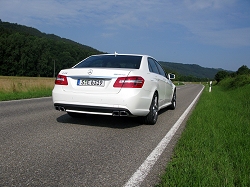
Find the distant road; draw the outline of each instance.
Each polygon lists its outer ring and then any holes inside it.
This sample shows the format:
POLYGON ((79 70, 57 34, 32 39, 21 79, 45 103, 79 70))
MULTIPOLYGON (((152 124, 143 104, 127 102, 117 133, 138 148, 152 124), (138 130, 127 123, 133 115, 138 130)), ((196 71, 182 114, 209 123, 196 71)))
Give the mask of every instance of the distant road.
MULTIPOLYGON (((51 98, 44 98, 25 100, 4 102, 0 102, 0 186, 93 186, 97 187, 112 186, 123 186, 130 178, 154 149, 175 123, 201 90, 203 85, 192 85, 179 86, 177 90, 177 106, 176 110, 165 110, 160 113, 157 124, 153 125, 141 125, 133 118, 125 118, 102 116, 87 116, 82 118, 76 119, 71 118, 65 113, 54 110, 51 98)), ((185 120, 170 143, 140 186, 154 186, 159 180, 159 176, 164 170, 165 166, 171 155, 172 148, 178 139, 184 127, 185 120)))

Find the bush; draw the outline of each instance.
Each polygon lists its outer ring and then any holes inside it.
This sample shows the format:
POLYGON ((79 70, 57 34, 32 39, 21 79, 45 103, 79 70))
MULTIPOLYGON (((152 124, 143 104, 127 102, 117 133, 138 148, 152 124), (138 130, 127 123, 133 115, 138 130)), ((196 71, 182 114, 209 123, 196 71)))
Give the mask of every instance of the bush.
POLYGON ((248 74, 244 74, 242 75, 238 75, 235 77, 228 77, 224 79, 221 82, 217 83, 224 88, 229 89, 234 89, 250 84, 250 75, 248 74))
POLYGON ((220 71, 215 75, 215 79, 218 83, 229 76, 229 73, 226 71, 220 71))

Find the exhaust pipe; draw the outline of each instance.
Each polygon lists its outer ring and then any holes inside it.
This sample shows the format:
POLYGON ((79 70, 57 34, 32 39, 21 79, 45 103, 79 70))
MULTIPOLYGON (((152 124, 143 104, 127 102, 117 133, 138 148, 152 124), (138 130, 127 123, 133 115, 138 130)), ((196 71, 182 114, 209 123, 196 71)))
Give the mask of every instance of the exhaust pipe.
POLYGON ((113 111, 113 114, 111 115, 115 116, 119 116, 120 115, 119 111, 113 111))
POLYGON ((120 111, 120 116, 128 116, 128 113, 125 111, 120 111))
POLYGON ((116 116, 128 116, 129 115, 128 112, 124 111, 113 111, 113 114, 111 115, 116 116))
POLYGON ((64 107, 60 106, 55 106, 55 109, 59 111, 66 111, 66 109, 64 107))
POLYGON ((60 107, 60 111, 66 111, 64 107, 60 107))

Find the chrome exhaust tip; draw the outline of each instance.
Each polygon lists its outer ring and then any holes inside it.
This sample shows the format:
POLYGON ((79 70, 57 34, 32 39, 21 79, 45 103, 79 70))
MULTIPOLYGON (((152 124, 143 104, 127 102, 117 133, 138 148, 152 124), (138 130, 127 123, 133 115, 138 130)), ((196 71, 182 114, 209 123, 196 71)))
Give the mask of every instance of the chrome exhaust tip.
POLYGON ((125 111, 120 111, 120 116, 128 116, 129 114, 125 111))
POLYGON ((120 116, 120 112, 118 111, 113 111, 112 115, 115 116, 120 116))
POLYGON ((126 111, 113 111, 112 115, 115 116, 129 116, 129 113, 126 111))
POLYGON ((60 107, 60 111, 66 111, 64 107, 60 107))

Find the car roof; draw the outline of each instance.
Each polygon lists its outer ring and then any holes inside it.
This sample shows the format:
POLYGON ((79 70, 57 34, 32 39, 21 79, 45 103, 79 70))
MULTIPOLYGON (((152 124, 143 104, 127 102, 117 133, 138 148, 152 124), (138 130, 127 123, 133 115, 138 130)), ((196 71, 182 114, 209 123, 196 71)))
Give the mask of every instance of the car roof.
POLYGON ((127 54, 123 53, 123 54, 118 53, 114 53, 114 54, 109 53, 107 54, 102 54, 90 55, 93 56, 104 56, 111 55, 109 56, 116 55, 121 55, 125 56, 123 55, 128 56, 138 56, 145 57, 149 57, 154 58, 148 55, 140 54, 127 54))

